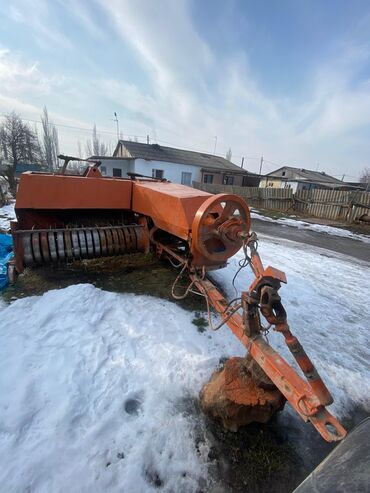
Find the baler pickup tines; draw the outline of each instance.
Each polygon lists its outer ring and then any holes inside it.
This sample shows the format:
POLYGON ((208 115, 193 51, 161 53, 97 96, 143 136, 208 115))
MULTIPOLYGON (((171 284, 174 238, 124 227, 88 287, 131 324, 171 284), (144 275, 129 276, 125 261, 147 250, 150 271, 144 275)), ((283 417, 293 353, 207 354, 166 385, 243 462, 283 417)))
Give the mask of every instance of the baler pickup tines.
POLYGON ((143 225, 123 225, 119 226, 101 226, 93 228, 36 229, 32 230, 14 230, 13 235, 19 249, 23 249, 23 257, 24 265, 28 267, 37 265, 85 259, 121 255, 129 253, 146 252, 148 248, 147 236, 143 225))

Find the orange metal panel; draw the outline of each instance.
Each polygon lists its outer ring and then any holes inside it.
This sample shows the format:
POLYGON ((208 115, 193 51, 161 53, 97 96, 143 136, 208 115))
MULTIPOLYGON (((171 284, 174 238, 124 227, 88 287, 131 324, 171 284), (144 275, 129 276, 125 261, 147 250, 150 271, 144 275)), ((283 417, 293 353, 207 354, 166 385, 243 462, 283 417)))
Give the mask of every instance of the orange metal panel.
POLYGON ((21 175, 17 194, 16 209, 23 209, 131 209, 132 181, 112 178, 74 176, 68 175, 57 175, 26 172, 21 175))
POLYGON ((133 190, 132 209, 136 212, 151 217, 157 227, 175 235, 183 239, 188 239, 194 217, 201 204, 211 196, 211 194, 182 185, 166 182, 136 181, 133 184, 133 190))

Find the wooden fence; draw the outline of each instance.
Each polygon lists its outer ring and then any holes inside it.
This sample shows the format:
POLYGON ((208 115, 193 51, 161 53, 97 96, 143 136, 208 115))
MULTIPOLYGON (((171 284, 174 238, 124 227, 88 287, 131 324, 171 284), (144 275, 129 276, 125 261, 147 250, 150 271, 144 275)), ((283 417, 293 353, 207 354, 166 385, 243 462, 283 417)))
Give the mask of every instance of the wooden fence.
POLYGON ((193 187, 212 193, 232 193, 243 197, 252 207, 282 211, 298 212, 304 215, 336 220, 351 222, 358 220, 362 215, 370 215, 370 192, 361 191, 357 190, 353 191, 339 191, 319 189, 315 190, 303 190, 293 194, 292 189, 259 188, 260 187, 240 187, 229 185, 221 185, 193 182, 193 187))

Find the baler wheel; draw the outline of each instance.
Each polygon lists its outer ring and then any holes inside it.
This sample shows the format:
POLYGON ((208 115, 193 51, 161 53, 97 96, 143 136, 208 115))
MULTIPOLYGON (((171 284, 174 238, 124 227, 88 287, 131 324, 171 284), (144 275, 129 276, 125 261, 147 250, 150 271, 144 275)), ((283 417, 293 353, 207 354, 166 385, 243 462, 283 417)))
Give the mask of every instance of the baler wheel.
POLYGON ((246 234, 249 232, 251 220, 249 208, 244 199, 236 195, 224 194, 212 196, 201 205, 196 214, 192 226, 192 246, 206 258, 212 261, 224 262, 233 255, 241 248, 243 240, 240 233, 246 234))

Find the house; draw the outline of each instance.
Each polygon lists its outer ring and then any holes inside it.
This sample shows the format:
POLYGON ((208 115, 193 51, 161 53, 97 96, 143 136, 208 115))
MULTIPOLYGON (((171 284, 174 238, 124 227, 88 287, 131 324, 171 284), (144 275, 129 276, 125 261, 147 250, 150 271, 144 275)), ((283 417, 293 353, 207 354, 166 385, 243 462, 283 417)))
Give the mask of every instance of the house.
POLYGON ((255 175, 249 173, 238 166, 219 156, 158 145, 142 143, 132 141, 120 140, 112 157, 106 157, 92 156, 91 159, 98 159, 102 161, 101 168, 102 174, 107 176, 126 177, 128 172, 141 174, 159 179, 164 178, 172 182, 187 185, 191 185, 193 181, 207 183, 249 186, 250 182, 256 179, 255 175))
POLYGON ((340 190, 353 188, 342 181, 323 172, 297 168, 286 166, 284 166, 272 172, 267 174, 262 178, 259 186, 262 188, 291 188, 294 193, 301 190, 328 189, 340 190))
POLYGON ((107 176, 128 178, 127 172, 135 172, 134 165, 134 160, 129 158, 116 157, 112 156, 97 156, 95 155, 88 158, 88 159, 101 161, 100 170, 103 176, 107 176))
POLYGON ((345 182, 346 185, 352 188, 355 188, 361 191, 366 191, 370 190, 370 183, 362 182, 345 182))

